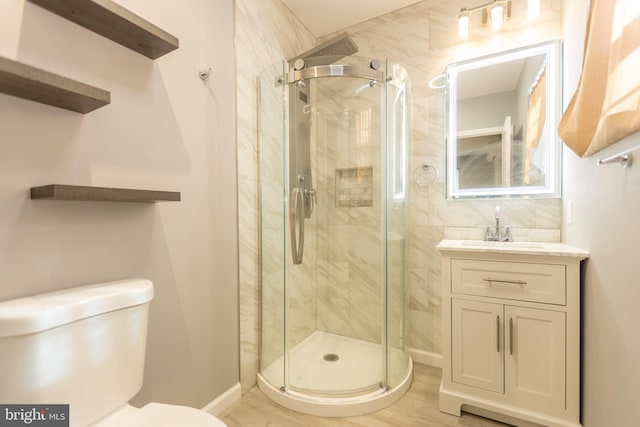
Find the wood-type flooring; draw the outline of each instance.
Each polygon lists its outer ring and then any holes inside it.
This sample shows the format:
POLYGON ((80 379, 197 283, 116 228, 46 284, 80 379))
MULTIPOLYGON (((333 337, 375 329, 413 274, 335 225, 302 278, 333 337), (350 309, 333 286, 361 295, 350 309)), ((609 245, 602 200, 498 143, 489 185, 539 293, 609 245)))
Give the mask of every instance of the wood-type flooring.
POLYGON ((262 426, 285 427, 385 427, 389 426, 406 427, 492 427, 507 426, 505 424, 463 412, 461 418, 438 411, 438 391, 441 375, 441 369, 414 363, 414 378, 410 389, 399 401, 377 412, 361 416, 342 418, 320 417, 302 414, 287 409, 271 401, 256 387, 249 391, 238 401, 217 416, 230 427, 255 427, 262 426))

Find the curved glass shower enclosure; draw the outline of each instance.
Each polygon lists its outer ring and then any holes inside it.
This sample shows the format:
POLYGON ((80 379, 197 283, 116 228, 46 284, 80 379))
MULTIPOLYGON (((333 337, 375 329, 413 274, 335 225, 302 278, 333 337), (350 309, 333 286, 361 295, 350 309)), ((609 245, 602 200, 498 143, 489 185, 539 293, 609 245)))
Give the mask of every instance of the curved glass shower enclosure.
POLYGON ((409 82, 406 70, 397 64, 350 56, 335 63, 319 57, 294 64, 279 63, 264 71, 259 78, 260 187, 261 209, 261 337, 259 387, 270 397, 290 409, 322 416, 351 416, 380 409, 398 399, 411 384, 412 367, 406 344, 408 337, 407 310, 408 299, 406 270, 407 254, 408 176, 408 104, 409 82))

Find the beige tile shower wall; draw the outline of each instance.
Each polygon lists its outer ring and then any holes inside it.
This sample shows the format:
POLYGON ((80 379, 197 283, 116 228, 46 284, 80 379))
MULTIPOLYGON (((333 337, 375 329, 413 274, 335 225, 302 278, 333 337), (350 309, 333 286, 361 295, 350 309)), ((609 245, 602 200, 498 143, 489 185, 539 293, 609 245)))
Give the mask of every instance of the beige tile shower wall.
MULTIPOLYGON (((260 345, 261 366, 267 367, 283 356, 285 335, 289 346, 293 347, 317 329, 316 287, 316 229, 315 216, 304 220, 304 245, 303 262, 297 266, 293 264, 288 223, 283 223, 288 216, 282 198, 286 180, 283 168, 287 154, 283 149, 284 100, 288 95, 285 87, 280 83, 286 64, 281 61, 260 74, 258 86, 260 110, 259 155, 260 214, 262 219, 259 231, 262 243, 260 292, 261 296, 260 345), (285 306, 289 307, 285 326, 285 306)), ((313 160, 310 168, 316 171, 313 160)), ((311 151, 311 158, 315 160, 315 155, 311 151)))
MULTIPOLYGON (((560 199, 523 199, 492 201, 444 200, 444 93, 429 88, 428 81, 442 72, 447 63, 552 39, 561 38, 561 0, 543 0, 541 17, 534 23, 527 22, 525 16, 526 0, 512 0, 512 19, 506 23, 500 32, 494 33, 474 20, 470 36, 466 42, 460 42, 456 32, 456 15, 463 6, 468 8, 487 2, 483 0, 427 0, 347 29, 359 47, 358 55, 383 59, 388 57, 400 62, 408 69, 412 84, 411 107, 412 113, 410 163, 411 172, 425 162, 434 165, 439 172, 438 181, 427 187, 420 187, 412 182, 411 190, 409 240, 410 321, 409 346, 421 352, 441 354, 440 269, 440 257, 434 246, 443 238, 482 238, 482 227, 492 223, 496 204, 500 205, 504 222, 515 227, 513 235, 518 240, 560 241, 560 199)), ((429 173, 423 178, 432 180, 435 176, 429 173)))
POLYGON ((258 88, 258 95, 261 113, 260 118, 261 124, 259 138, 259 154, 263 161, 259 170, 260 190, 262 194, 260 212, 262 219, 260 230, 264 256, 261 259, 260 265, 261 271, 261 305, 260 319, 262 347, 260 353, 263 365, 267 366, 282 356, 284 335, 284 293, 283 280, 285 257, 282 247, 286 236, 282 224, 284 216, 284 207, 282 201, 282 190, 284 186, 282 167, 284 160, 284 153, 281 147, 284 115, 282 107, 284 86, 273 85, 282 75, 285 64, 281 61, 263 72, 259 77, 258 88))
POLYGON ((315 114, 312 132, 317 136, 318 188, 318 329, 336 334, 374 342, 380 342, 382 323, 382 266, 380 156, 381 112, 378 88, 353 96, 355 90, 361 87, 361 82, 325 79, 312 82, 315 89, 315 114), (358 180, 365 180, 357 186, 368 190, 362 194, 350 194, 353 203, 343 203, 348 189, 358 180))
MULTIPOLYGON (((315 46, 315 39, 290 12, 277 0, 236 0, 236 37, 238 108, 238 166, 239 212, 240 276, 240 312, 241 382, 243 391, 250 389, 256 382, 256 374, 259 368, 260 316, 259 253, 259 215, 257 107, 257 79, 261 72, 278 61, 292 57, 315 46)), ((272 242, 282 241, 277 235, 272 242)), ((275 292, 272 297, 277 298, 275 292)))

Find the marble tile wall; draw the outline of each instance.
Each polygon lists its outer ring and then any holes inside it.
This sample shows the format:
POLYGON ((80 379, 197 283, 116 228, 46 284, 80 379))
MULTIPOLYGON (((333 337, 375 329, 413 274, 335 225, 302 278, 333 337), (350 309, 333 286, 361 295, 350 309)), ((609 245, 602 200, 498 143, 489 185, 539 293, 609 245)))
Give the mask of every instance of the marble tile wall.
POLYGON ((318 329, 337 334, 373 342, 381 342, 381 336, 383 259, 382 255, 381 220, 382 214, 380 173, 381 130, 380 87, 372 88, 356 95, 363 85, 361 80, 322 79, 311 82, 314 89, 314 115, 312 132, 317 136, 318 231, 319 235, 318 258, 318 329), (365 194, 351 195, 350 204, 340 196, 351 184, 356 184, 358 189, 366 190, 365 194))
MULTIPOLYGON (((495 201, 487 200, 446 200, 444 193, 444 111, 445 101, 443 92, 429 88, 428 81, 442 72, 448 63, 547 40, 562 38, 561 0, 543 0, 541 17, 535 22, 527 22, 525 15, 526 0, 512 0, 512 18, 507 21, 500 32, 494 33, 474 20, 469 38, 462 43, 457 35, 456 15, 462 7, 470 8, 487 2, 483 0, 427 0, 346 29, 359 47, 358 55, 382 60, 386 57, 396 60, 408 69, 411 81, 411 134, 410 171, 425 163, 435 166, 439 172, 438 180, 426 187, 421 187, 412 182, 409 219, 409 312, 410 320, 409 345, 419 352, 441 354, 440 257, 434 246, 443 238, 483 238, 483 227, 492 223, 495 206, 500 205, 504 222, 514 227, 513 232, 515 240, 560 241, 561 204, 559 199, 516 199, 495 201)), ((429 171, 423 178, 428 183, 436 176, 429 171)))
MULTIPOLYGON (((444 173, 444 94, 429 88, 428 81, 443 70, 446 63, 541 41, 561 37, 561 0, 542 0, 542 16, 534 23, 527 23, 524 14, 525 0, 513 0, 513 16, 499 33, 492 34, 485 28, 475 24, 468 40, 463 43, 457 38, 455 16, 461 7, 472 7, 486 1, 464 0, 427 0, 347 29, 360 48, 358 55, 382 60, 387 57, 399 61, 407 68, 412 82, 410 171, 427 162, 439 170, 439 179, 428 187, 420 187, 412 183, 409 216, 409 289, 410 347, 425 353, 441 354, 440 307, 440 257, 434 246, 443 238, 481 238, 483 227, 491 223, 496 201, 445 201, 442 177, 444 173)), ((236 0, 236 15, 238 79, 238 169, 239 177, 241 380, 243 392, 254 386, 259 364, 260 327, 259 188, 257 115, 258 107, 257 77, 272 64, 310 49, 317 41, 278 0, 236 0)), ((371 238, 357 240, 354 248, 347 243, 337 247, 348 255, 359 257, 380 238, 370 229, 378 218, 375 213, 379 207, 374 200, 371 208, 344 208, 340 211, 326 206, 325 215, 319 215, 312 234, 316 240, 317 271, 305 273, 318 276, 318 288, 308 288, 299 295, 301 300, 317 298, 317 327, 338 332, 353 320, 324 315, 332 305, 350 306, 349 291, 352 282, 354 299, 376 297, 369 288, 379 275, 374 262, 350 263, 329 254, 326 242, 339 243, 346 233, 360 233, 371 238)), ((504 221, 515 227, 513 234, 517 240, 559 241, 560 237, 560 201, 556 199, 514 199, 500 201, 504 221)), ((281 299, 275 284, 282 280, 282 272, 274 267, 282 264, 285 259, 272 259, 273 269, 271 278, 262 277, 262 287, 272 287, 275 308, 281 299)), ((276 335, 281 322, 276 310, 262 315, 271 322, 276 335)), ((347 333, 375 335, 357 323, 347 333)), ((276 245, 284 239, 274 229, 269 243, 276 245)), ((335 187, 335 175, 327 174, 326 188, 335 187)), ((329 164, 319 154, 317 167, 329 169, 329 164)), ((302 327, 297 333, 302 337, 308 328, 302 327)), ((369 318, 366 307, 361 319, 369 318)), ((278 357, 275 349, 269 358, 278 357)), ((279 191, 275 183, 270 191, 279 191)), ((300 316, 306 308, 300 306, 300 316)))
MULTIPOLYGON (((240 318, 241 382, 243 393, 255 385, 259 364, 260 336, 260 301, 259 216, 258 122, 258 78, 262 72, 274 66, 277 62, 290 58, 315 46, 316 39, 279 0, 236 0, 236 40, 238 123, 237 129, 238 157, 240 272, 240 318)), ((277 305, 281 300, 275 290, 271 294, 274 309, 272 313, 264 313, 264 318, 275 325, 282 324, 277 315, 277 305)), ((265 284, 281 283, 281 275, 275 266, 282 265, 284 259, 274 259, 269 261, 273 268, 270 279, 265 280, 265 284)), ((273 245, 282 242, 282 236, 276 234, 269 240, 273 245)), ((281 193, 281 187, 275 186, 264 188, 281 193)), ((276 158, 270 164, 276 167, 282 162, 276 158)), ((275 327, 267 329, 278 335, 279 328, 275 327)), ((283 251, 269 251, 273 253, 280 253, 283 251)))
MULTIPOLYGON (((285 348, 293 348, 317 329, 317 252, 318 228, 315 215, 305 216, 303 230, 297 232, 295 238, 303 251, 301 264, 294 264, 289 212, 285 211, 287 207, 283 202, 283 189, 288 188, 288 173, 282 173, 291 154, 286 152, 283 135, 285 119, 286 101, 292 95, 287 85, 283 86, 280 80, 287 69, 287 62, 281 61, 260 75, 259 93, 260 115, 258 158, 259 156, 260 213, 262 220, 259 231, 261 239, 260 263, 261 273, 260 287, 261 291, 260 350, 261 367, 266 368, 273 362, 282 363, 285 348)), ((317 170, 314 138, 310 142, 310 171, 317 170)), ((290 207, 294 197, 290 192, 289 197, 290 207)), ((289 120, 293 120, 294 114, 289 114, 289 120)), ((303 144, 307 141, 298 141, 303 144)))

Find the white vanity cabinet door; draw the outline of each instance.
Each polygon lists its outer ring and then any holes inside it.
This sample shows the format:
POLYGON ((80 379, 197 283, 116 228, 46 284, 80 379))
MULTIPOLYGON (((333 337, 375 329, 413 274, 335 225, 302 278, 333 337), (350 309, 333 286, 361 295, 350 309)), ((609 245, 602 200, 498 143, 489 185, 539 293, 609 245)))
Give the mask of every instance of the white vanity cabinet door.
POLYGON ((508 401, 519 407, 539 411, 562 413, 565 409, 566 359, 565 340, 566 328, 565 313, 561 312, 461 299, 452 299, 451 322, 451 373, 453 382, 493 392, 506 394, 508 401))
POLYGON ((566 370, 566 321, 564 312, 520 307, 505 305, 504 327, 506 344, 505 349, 505 391, 512 401, 520 407, 538 411, 561 413, 565 410, 566 370))
POLYGON ((452 299, 452 338, 451 342, 452 350, 452 381, 486 390, 500 393, 504 393, 503 335, 502 321, 503 317, 503 305, 459 299, 452 299))

